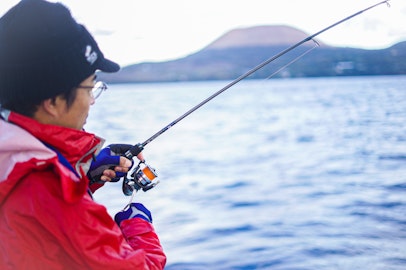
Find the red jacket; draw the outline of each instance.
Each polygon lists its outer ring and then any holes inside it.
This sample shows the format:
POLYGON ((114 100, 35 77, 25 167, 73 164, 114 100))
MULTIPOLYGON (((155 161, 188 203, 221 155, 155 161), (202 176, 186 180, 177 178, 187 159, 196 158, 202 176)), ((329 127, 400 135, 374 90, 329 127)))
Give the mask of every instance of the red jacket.
POLYGON ((0 269, 163 269, 166 261, 165 255, 152 225, 144 220, 139 218, 123 221, 120 229, 106 211, 105 207, 95 202, 88 193, 88 180, 85 174, 92 156, 102 144, 101 139, 89 133, 61 127, 41 124, 34 120, 11 112, 8 118, 9 123, 0 118, 0 269), (58 158, 56 153, 43 143, 53 146, 64 158, 58 158), (75 168, 76 174, 69 168, 75 168), (65 157, 69 164, 64 164, 65 157))

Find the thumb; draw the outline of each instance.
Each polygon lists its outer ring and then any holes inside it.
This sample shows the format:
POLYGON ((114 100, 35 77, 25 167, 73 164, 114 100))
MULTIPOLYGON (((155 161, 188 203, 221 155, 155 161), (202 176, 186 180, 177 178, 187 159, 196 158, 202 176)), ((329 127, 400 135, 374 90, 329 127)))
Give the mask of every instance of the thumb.
POLYGON ((123 167, 130 168, 132 164, 132 163, 133 162, 128 159, 122 156, 120 156, 119 166, 123 167))

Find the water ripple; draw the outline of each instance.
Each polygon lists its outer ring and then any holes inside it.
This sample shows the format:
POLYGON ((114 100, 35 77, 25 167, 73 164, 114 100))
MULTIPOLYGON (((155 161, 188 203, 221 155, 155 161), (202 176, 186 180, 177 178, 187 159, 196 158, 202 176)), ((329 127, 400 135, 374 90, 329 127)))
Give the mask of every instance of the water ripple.
MULTIPOLYGON (((145 148, 144 154, 150 164, 157 169, 161 183, 146 193, 140 193, 135 197, 150 209, 154 217, 154 225, 168 256, 167 270, 289 269, 300 270, 405 269, 406 259, 406 90, 406 76, 384 77, 317 78, 261 81, 250 80, 242 82, 200 109, 145 148)), ((223 86, 224 81, 159 84, 111 85, 111 90, 99 98, 92 110, 86 129, 108 139, 108 143, 118 142, 133 144, 144 140, 223 86)), ((120 185, 111 184, 94 195, 114 215, 129 200, 121 196, 120 185)))

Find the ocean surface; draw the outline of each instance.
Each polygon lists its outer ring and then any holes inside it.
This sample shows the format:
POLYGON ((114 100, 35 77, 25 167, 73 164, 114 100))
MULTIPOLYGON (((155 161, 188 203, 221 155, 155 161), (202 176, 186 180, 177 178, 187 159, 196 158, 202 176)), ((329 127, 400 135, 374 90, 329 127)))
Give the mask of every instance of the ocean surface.
MULTIPOLYGON (((152 212, 155 227, 168 257, 166 269, 222 269, 406 269, 406 76, 363 77, 245 80, 226 91, 184 119, 146 146, 144 153, 147 163, 157 170, 160 182, 155 188, 135 195, 134 200, 145 204, 152 212)), ((196 82, 111 85, 91 109, 86 129, 107 139, 106 143, 141 143, 209 96, 226 85, 226 81, 196 82)), ((121 210, 131 199, 122 194, 120 183, 109 183, 95 194, 95 199, 106 206, 111 216, 121 210)))

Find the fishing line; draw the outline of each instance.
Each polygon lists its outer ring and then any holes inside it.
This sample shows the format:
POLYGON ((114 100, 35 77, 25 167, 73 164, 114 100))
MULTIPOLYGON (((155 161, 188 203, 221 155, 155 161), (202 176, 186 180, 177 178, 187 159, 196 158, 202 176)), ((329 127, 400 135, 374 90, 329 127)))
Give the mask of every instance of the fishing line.
MULTIPOLYGON (((160 130, 142 143, 137 144, 132 147, 123 155, 129 159, 131 159, 139 154, 144 148, 147 145, 172 127, 205 104, 219 95, 236 84, 272 62, 303 44, 311 40, 322 33, 327 31, 334 27, 359 15, 382 4, 386 4, 390 7, 389 0, 385 0, 361 10, 343 19, 338 21, 327 27, 309 36, 297 43, 291 46, 256 66, 244 74, 240 76, 189 110, 160 130)), ((123 185, 123 193, 128 196, 133 195, 135 191, 142 189, 146 191, 154 187, 158 182, 154 180, 157 176, 154 169, 145 164, 145 161, 141 161, 136 168, 132 168, 130 173, 124 178, 123 185), (144 165, 143 169, 139 166, 144 165)), ((293 60, 282 68, 285 68, 297 60, 293 60)), ((271 77, 275 74, 271 74, 271 77)))
POLYGON ((303 53, 286 64, 274 72, 266 78, 263 80, 268 80, 275 76, 277 74, 284 69, 297 61, 303 57, 307 54, 314 50, 314 49, 319 47, 320 45, 317 41, 312 39, 312 40, 315 44, 315 45, 307 50, 303 53))

